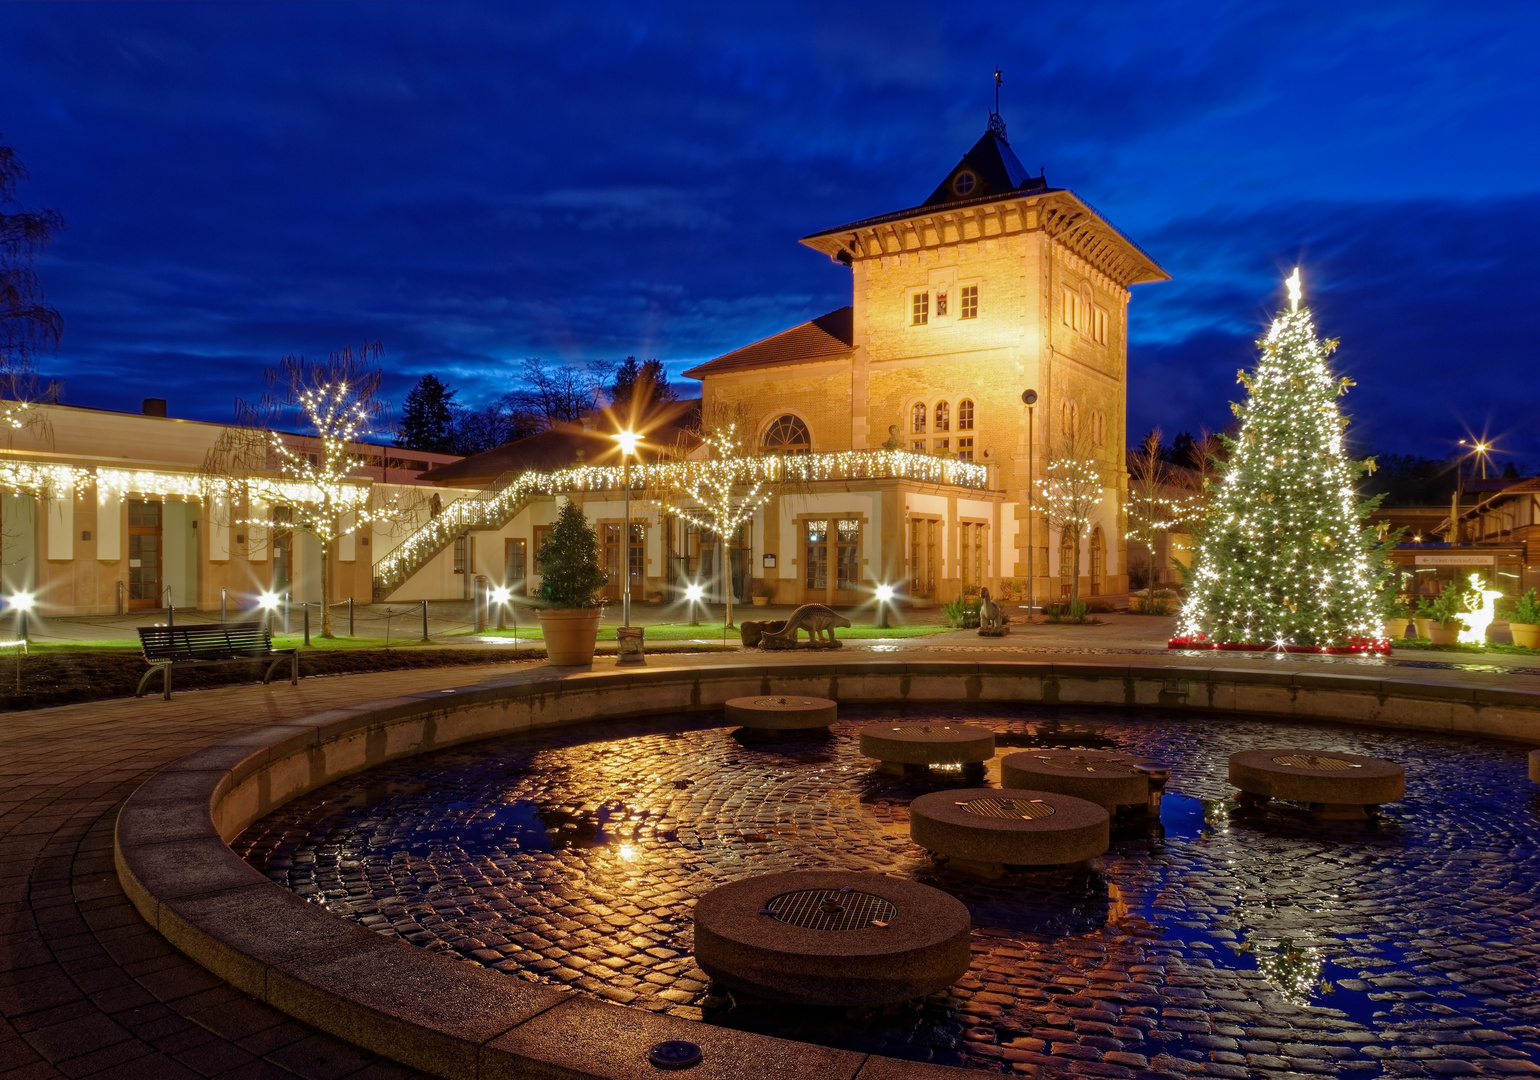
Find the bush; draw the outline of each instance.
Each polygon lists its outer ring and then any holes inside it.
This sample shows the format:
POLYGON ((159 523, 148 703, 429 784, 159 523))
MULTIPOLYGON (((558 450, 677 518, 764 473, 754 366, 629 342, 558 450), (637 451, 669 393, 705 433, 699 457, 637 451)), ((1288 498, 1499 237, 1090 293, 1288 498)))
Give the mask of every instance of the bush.
POLYGON ((1512 604, 1508 609, 1507 616, 1510 622, 1531 625, 1540 624, 1540 600, 1535 589, 1530 589, 1516 600, 1512 604))
POLYGON ((979 623, 978 615, 981 605, 977 600, 970 603, 966 596, 949 602, 942 606, 942 613, 947 626, 951 628, 962 628, 977 627, 979 623))
POLYGON ((1426 598, 1419 598, 1416 616, 1431 620, 1445 627, 1456 621, 1463 605, 1463 598, 1458 585, 1453 581, 1449 581, 1439 595, 1430 601, 1426 598))
POLYGON ((609 579, 600 564, 597 539, 593 529, 576 503, 569 499, 561 510, 550 536, 537 555, 535 565, 542 578, 538 600, 542 606, 560 609, 591 608, 600 606, 599 591, 609 579))

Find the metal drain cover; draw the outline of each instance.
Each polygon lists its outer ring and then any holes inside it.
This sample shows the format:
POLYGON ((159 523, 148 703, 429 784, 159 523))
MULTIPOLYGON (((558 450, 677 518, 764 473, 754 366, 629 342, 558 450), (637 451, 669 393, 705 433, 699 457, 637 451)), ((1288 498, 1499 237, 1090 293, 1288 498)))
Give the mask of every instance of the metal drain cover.
POLYGON ((986 798, 957 803, 966 812, 982 817, 1018 820, 1033 820, 1052 816, 1055 812, 1052 806, 1042 800, 1026 800, 1006 798, 986 798))
POLYGON ((927 734, 939 734, 954 731, 950 726, 925 725, 923 726, 912 726, 896 727, 891 730, 895 733, 908 735, 927 734))
POLYGON ((785 924, 814 930, 845 931, 888 926, 897 914, 897 908, 888 901, 870 893, 832 889, 814 889, 786 893, 770 899, 763 910, 785 924))
POLYGON ((792 707, 805 708, 813 705, 812 701, 804 699, 782 698, 763 698, 754 700, 753 705, 760 707, 792 707))
POLYGON ((1343 771, 1362 767, 1357 764, 1338 758, 1306 754, 1288 754, 1272 758, 1273 764, 1327 771, 1343 771))

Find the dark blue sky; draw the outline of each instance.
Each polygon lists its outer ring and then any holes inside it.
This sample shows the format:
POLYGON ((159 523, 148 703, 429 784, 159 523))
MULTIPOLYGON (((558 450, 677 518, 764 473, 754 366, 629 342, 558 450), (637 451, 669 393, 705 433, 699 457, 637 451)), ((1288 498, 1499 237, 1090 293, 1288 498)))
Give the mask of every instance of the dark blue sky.
POLYGON ((503 391, 515 360, 662 357, 676 370, 848 302, 849 273, 795 241, 825 226, 918 204, 983 130, 997 63, 1005 70, 1002 110, 1021 161, 1088 200, 1171 271, 1173 283, 1136 287, 1132 315, 1130 435, 1223 425, 1239 368, 1280 299, 1279 279, 1298 260, 1324 333, 1342 338, 1340 365, 1359 382, 1346 401, 1360 436, 1378 449, 1444 455, 1466 431, 1492 431, 1523 465, 1540 462, 1540 322, 1535 253, 1540 244, 1540 6, 1532 3, 1149 3, 940 4, 887 0, 872 4, 0 4, 0 135, 32 169, 22 201, 60 209, 70 226, 40 266, 49 297, 68 320, 61 352, 41 366, 67 376, 67 401, 134 410, 143 396, 169 397, 172 414, 222 420, 279 356, 381 339, 396 401, 422 372, 440 373, 468 404, 503 391))

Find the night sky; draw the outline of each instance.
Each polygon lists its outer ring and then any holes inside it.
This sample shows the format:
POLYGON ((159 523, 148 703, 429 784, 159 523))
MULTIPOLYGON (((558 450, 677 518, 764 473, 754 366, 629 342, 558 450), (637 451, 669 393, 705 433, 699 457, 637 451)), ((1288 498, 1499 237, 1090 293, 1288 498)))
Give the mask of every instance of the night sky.
POLYGON ((1490 432, 1521 466, 1540 464, 1540 320, 1535 253, 1540 244, 1540 6, 1533 3, 882 3, 872 4, 0 4, 0 136, 31 169, 22 204, 58 208, 69 227, 39 266, 48 295, 67 320, 62 348, 39 367, 65 377, 68 403, 136 410, 143 396, 168 397, 172 415, 224 421, 280 356, 381 340, 396 401, 422 372, 437 372, 474 406, 506 390, 513 363, 526 355, 577 362, 659 356, 675 371, 849 302, 849 272, 795 242, 810 231, 919 204, 984 130, 998 64, 1010 142, 1025 165, 1086 199, 1167 268, 1174 282, 1134 288, 1128 434, 1218 427, 1296 261, 1325 335, 1341 337, 1340 366, 1359 383, 1346 400, 1359 439, 1377 450, 1444 456, 1468 432, 1490 432))

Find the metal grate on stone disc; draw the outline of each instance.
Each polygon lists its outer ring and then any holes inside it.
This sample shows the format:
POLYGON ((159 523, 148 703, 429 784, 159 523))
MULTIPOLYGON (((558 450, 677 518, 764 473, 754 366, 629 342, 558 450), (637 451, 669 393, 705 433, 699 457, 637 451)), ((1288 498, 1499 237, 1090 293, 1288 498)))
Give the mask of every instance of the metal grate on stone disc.
POLYGON ((941 726, 925 725, 923 726, 911 726, 895 727, 891 730, 895 733, 906 734, 926 734, 946 732, 955 730, 947 726, 941 726))
POLYGON ((803 707, 812 705, 812 701, 800 699, 772 698, 756 699, 752 704, 762 707, 783 707, 794 706, 803 707))
POLYGON ((1291 754, 1274 757, 1271 761, 1275 764, 1326 771, 1344 771, 1362 766, 1342 759, 1305 754, 1291 754))
POLYGON ((1054 808, 1046 802, 1039 800, 1024 800, 1005 798, 985 798, 976 800, 956 803, 967 812, 982 817, 1016 820, 1029 820, 1045 818, 1054 814, 1054 808))
POLYGON ((896 907, 888 901, 875 895, 854 890, 847 892, 836 889, 798 890, 769 900, 763 910, 786 924, 814 930, 846 931, 890 925, 897 913, 896 907))

